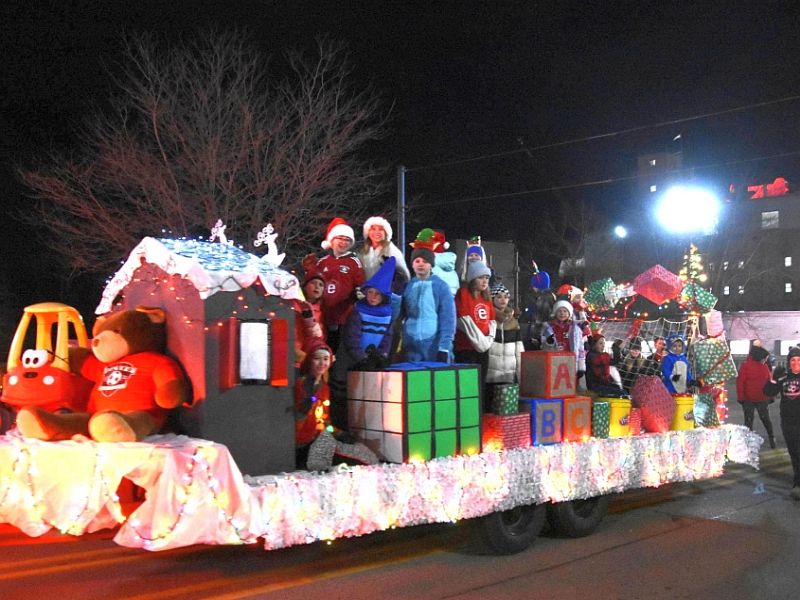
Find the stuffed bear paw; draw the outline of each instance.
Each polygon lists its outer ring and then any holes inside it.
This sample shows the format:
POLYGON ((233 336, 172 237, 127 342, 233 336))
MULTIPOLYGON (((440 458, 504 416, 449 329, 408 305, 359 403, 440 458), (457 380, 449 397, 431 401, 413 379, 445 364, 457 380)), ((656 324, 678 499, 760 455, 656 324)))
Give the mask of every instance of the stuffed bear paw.
POLYGON ((89 422, 89 432, 92 439, 99 442, 133 442, 137 441, 137 435, 134 429, 121 413, 113 411, 106 411, 94 414, 89 422))

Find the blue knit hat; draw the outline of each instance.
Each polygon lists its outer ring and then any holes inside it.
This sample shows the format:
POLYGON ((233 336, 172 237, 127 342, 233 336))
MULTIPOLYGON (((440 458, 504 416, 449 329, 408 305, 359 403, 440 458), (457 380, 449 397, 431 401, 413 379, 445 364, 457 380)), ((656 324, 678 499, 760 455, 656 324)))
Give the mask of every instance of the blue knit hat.
POLYGON ((396 267, 396 257, 390 256, 384 262, 375 274, 361 286, 361 290, 366 293, 367 289, 372 288, 376 289, 380 292, 387 298, 391 298, 391 287, 396 267))

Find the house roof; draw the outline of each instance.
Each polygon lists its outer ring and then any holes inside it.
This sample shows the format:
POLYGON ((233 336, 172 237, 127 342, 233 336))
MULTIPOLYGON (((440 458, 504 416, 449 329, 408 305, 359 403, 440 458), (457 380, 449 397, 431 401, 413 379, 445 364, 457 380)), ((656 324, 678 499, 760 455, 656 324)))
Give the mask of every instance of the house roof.
POLYGON ((302 293, 296 276, 269 263, 268 256, 260 257, 232 245, 198 240, 178 239, 160 239, 145 237, 132 251, 126 261, 107 284, 102 294, 101 302, 95 310, 96 314, 102 314, 111 310, 114 299, 132 280, 134 272, 144 263, 155 265, 170 275, 178 274, 190 281, 197 290, 201 298, 205 299, 220 291, 235 291, 252 286, 258 280, 268 293, 286 299, 302 299, 302 293))

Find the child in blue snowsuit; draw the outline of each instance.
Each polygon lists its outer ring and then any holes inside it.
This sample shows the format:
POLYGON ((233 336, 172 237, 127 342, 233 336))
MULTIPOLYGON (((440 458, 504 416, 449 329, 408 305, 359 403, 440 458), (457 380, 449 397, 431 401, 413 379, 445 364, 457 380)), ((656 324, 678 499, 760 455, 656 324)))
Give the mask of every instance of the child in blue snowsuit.
POLYGON ((686 348, 686 344, 684 338, 678 334, 672 334, 667 339, 667 346, 668 352, 661 361, 661 370, 663 382, 668 390, 671 394, 685 394, 692 383, 694 383, 691 368, 685 352, 686 348))

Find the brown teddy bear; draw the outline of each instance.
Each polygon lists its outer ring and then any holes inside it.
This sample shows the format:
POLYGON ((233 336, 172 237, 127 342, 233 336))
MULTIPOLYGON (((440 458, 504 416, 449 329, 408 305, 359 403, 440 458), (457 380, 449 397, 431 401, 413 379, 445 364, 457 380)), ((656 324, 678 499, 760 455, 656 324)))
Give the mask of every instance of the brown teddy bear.
POLYGON ((96 441, 107 442, 137 441, 160 431, 164 425, 169 411, 179 406, 188 399, 188 385, 181 367, 172 359, 164 355, 166 340, 165 313, 161 308, 139 307, 98 318, 93 329, 92 354, 84 355, 76 368, 81 375, 94 383, 86 413, 50 413, 37 407, 23 407, 17 415, 17 425, 22 436, 45 440, 59 440, 68 439, 75 435, 87 435, 96 441))

